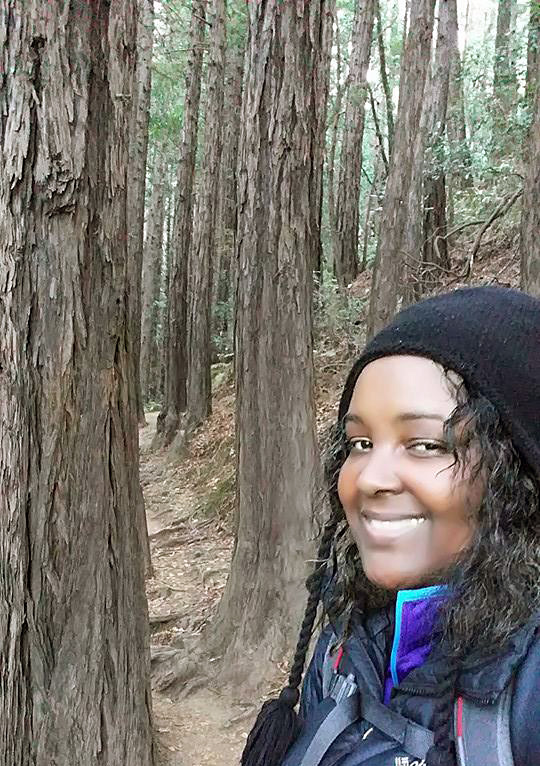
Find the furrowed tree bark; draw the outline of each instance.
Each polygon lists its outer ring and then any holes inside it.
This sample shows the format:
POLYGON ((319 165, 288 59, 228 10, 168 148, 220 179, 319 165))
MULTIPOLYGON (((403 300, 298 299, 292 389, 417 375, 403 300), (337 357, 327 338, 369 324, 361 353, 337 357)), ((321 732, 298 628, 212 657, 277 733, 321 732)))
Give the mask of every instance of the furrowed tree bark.
POLYGON ((199 115, 203 50, 206 22, 206 0, 192 0, 192 8, 190 28, 190 51, 186 69, 184 115, 176 184, 177 202, 169 283, 169 334, 166 396, 164 406, 158 418, 156 436, 153 443, 154 447, 170 445, 178 430, 181 413, 186 410, 187 396, 188 347, 187 342, 188 300, 187 292, 189 255, 192 238, 193 214, 193 196, 199 115))
POLYGON ((155 395, 155 390, 150 390, 153 385, 152 378, 152 372, 156 310, 155 311, 156 289, 159 285, 159 276, 161 272, 161 262, 163 251, 164 199, 164 188, 166 164, 163 147, 159 147, 159 151, 156 157, 153 177, 152 194, 148 215, 147 231, 144 249, 142 280, 142 312, 140 324, 141 331, 140 376, 141 388, 144 404, 148 401, 150 395, 155 395))
POLYGON ((448 98, 447 131, 447 136, 454 162, 458 162, 458 170, 452 173, 453 178, 458 180, 462 186, 472 186, 472 180, 470 174, 471 158, 467 139, 461 57, 458 42, 458 23, 457 0, 448 0, 448 37, 449 53, 451 62, 448 98))
POLYGON ((524 187, 521 227, 521 286, 523 290, 540 297, 540 207, 539 203, 540 195, 540 86, 540 55, 536 59, 536 67, 535 78, 537 83, 533 105, 533 113, 526 152, 527 170, 524 187))
POLYGON ((529 29, 528 36, 527 61, 526 99, 531 106, 533 105, 537 87, 538 87, 538 69, 537 64, 540 53, 540 0, 531 0, 530 6, 529 29))
POLYGON ((446 180, 444 171, 441 165, 441 156, 446 129, 446 121, 452 60, 453 51, 450 45, 449 27, 450 23, 450 0, 438 0, 438 26, 435 56, 435 68, 430 87, 430 118, 429 143, 425 164, 424 187, 424 208, 423 212, 424 230, 423 263, 421 281, 424 286, 434 284, 440 277, 440 269, 449 269, 449 260, 446 236, 447 227, 446 212, 446 180))
POLYGON ((338 284, 345 289, 358 275, 359 228, 359 201, 362 164, 362 145, 364 129, 364 109, 367 92, 367 82, 366 77, 370 59, 376 0, 357 0, 352 36, 352 50, 349 68, 347 94, 340 164, 336 210, 336 223, 338 247, 335 257, 335 267, 338 284))
POLYGON ((229 313, 235 309, 230 305, 224 310, 233 298, 234 273, 233 264, 236 236, 237 214, 237 170, 242 98, 242 88, 246 35, 245 24, 240 28, 234 28, 235 36, 227 50, 223 126, 223 143, 217 220, 218 235, 216 245, 216 267, 214 271, 212 305, 215 309, 219 302, 221 311, 214 321, 215 331, 227 336, 232 323, 229 313))
POLYGON ((339 19, 334 7, 333 11, 334 25, 334 38, 336 42, 336 93, 331 124, 331 134, 329 150, 327 160, 327 195, 328 217, 331 239, 330 255, 328 265, 331 274, 335 274, 335 261, 339 246, 337 231, 336 212, 335 164, 340 120, 342 109, 343 92, 345 87, 342 81, 342 61, 340 41, 339 19))
POLYGON ((138 520, 142 502, 138 471, 137 411, 132 380, 126 209, 131 108, 136 40, 136 9, 131 0, 69 4, 0 0, 0 48, 8 65, 0 73, 0 138, 4 152, 0 185, 0 543, 3 555, 0 576, 0 659, 2 670, 0 702, 0 763, 11 766, 152 766, 151 701, 149 683, 148 621, 138 520))
POLYGON ((318 199, 310 179, 314 176, 313 129, 316 122, 315 87, 313 81, 316 41, 309 35, 327 6, 322 0, 300 3, 272 1, 247 4, 250 19, 239 169, 239 217, 237 251, 239 277, 236 328, 236 421, 238 490, 236 516, 236 539, 231 572, 212 632, 216 645, 226 646, 222 671, 259 685, 271 659, 282 656, 294 642, 304 605, 306 562, 311 556, 310 537, 318 474, 318 465, 313 400, 312 324, 312 262, 309 250, 311 220, 318 199), (257 664, 249 657, 257 651, 257 664))
POLYGON ((135 74, 136 85, 133 91, 132 116, 130 126, 129 159, 128 171, 129 177, 127 207, 128 259, 130 290, 130 326, 132 330, 133 348, 131 354, 134 368, 132 376, 134 381, 139 423, 145 424, 139 373, 141 323, 141 278, 143 255, 143 242, 146 172, 151 85, 151 66, 153 46, 153 0, 137 0, 137 58, 135 74))
POLYGON ((201 178, 198 197, 193 242, 189 260, 189 284, 190 306, 188 333, 189 360, 187 386, 187 432, 200 425, 211 414, 211 363, 212 359, 211 318, 212 273, 216 241, 215 235, 222 147, 222 127, 224 92, 224 74, 226 35, 226 0, 213 0, 208 69, 207 96, 205 115, 204 155, 201 166, 201 178))
POLYGON ((392 156, 383 207, 378 245, 371 290, 367 332, 370 338, 391 319, 397 309, 400 283, 403 272, 403 234, 408 211, 408 200, 413 170, 411 141, 418 131, 425 94, 425 86, 431 59, 430 55, 433 30, 435 0, 419 0, 411 5, 409 28, 402 58, 399 101, 395 132, 394 151, 392 156))

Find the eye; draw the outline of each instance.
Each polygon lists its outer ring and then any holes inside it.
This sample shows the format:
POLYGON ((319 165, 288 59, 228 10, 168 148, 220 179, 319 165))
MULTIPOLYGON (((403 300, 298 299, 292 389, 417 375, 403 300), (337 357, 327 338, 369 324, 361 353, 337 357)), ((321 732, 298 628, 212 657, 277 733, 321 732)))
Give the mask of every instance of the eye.
POLYGON ((448 453, 448 446, 446 443, 433 440, 418 440, 407 445, 409 450, 420 456, 443 455, 448 453))
POLYGON ((362 453, 366 452, 371 449, 372 445, 371 440, 365 437, 356 437, 347 439, 347 449, 349 453, 354 452, 358 453, 362 453))

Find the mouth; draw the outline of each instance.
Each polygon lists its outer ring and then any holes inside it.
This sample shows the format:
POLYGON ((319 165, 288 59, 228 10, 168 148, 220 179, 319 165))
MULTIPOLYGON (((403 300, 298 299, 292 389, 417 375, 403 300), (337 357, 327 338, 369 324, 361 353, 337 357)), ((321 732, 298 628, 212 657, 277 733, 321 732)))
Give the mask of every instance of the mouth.
POLYGON ((365 529, 372 538, 381 539, 387 539, 397 537, 416 530, 424 524, 427 520, 425 516, 396 514, 374 514, 370 512, 362 512, 362 518, 365 529))

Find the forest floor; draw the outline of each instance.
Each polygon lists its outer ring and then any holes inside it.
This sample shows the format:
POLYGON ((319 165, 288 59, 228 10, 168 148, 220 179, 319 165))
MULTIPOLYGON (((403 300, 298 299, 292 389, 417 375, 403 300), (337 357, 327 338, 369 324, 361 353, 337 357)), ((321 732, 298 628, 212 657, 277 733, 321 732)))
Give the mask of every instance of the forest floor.
MULTIPOLYGON (((227 580, 233 543, 232 522, 235 492, 234 429, 234 387, 230 365, 216 365, 213 369, 213 414, 203 429, 195 435, 186 453, 180 455, 151 448, 158 413, 147 413, 147 426, 140 429, 141 477, 146 506, 154 576, 147 581, 152 647, 190 649, 215 613, 227 580)), ((242 699, 242 691, 239 687, 233 695, 204 679, 193 677, 184 687, 159 685, 154 675, 153 703, 157 753, 156 766, 235 766, 262 699, 242 699)), ((351 288, 351 295, 360 299, 359 315, 354 318, 347 332, 335 325, 315 352, 317 420, 319 435, 334 417, 340 389, 351 361, 358 354, 362 339, 357 326, 363 324, 369 290, 369 275, 364 273, 351 288)), ((510 232, 502 243, 500 236, 487 243, 476 260, 474 277, 469 284, 497 283, 508 286, 518 286, 519 270, 516 234, 510 232)), ((283 672, 276 668, 274 688, 283 680, 283 672)), ((466 253, 456 249, 452 257, 465 262, 466 253)), ((449 279, 448 288, 462 286, 464 282, 449 279)))

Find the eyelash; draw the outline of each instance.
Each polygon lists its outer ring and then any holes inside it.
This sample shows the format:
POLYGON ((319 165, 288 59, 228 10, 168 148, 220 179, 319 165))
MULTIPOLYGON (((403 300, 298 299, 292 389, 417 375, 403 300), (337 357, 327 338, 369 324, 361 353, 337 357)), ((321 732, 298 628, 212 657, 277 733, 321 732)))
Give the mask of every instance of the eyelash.
MULTIPOLYGON (((427 449, 421 453, 416 453, 425 455, 434 454, 445 454, 449 451, 447 445, 441 442, 426 440, 418 440, 408 445, 408 449, 424 445, 434 449, 427 449)), ((346 439, 346 447, 347 455, 354 451, 354 448, 362 442, 368 442, 371 446, 371 441, 365 437, 355 437, 357 438, 346 439)), ((369 449, 358 450, 358 454, 365 454, 369 449)))

